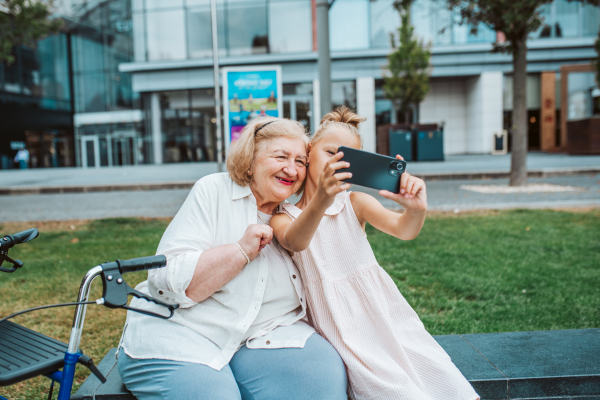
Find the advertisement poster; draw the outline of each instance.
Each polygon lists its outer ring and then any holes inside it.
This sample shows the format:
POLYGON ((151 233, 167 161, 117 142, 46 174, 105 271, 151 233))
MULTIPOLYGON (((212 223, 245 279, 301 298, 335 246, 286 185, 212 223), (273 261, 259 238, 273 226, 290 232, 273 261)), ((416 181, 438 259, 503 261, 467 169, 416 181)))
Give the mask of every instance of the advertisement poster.
POLYGON ((264 116, 283 117, 281 74, 281 66, 258 66, 256 67, 224 68, 223 73, 225 138, 226 148, 241 135, 241 132, 247 123, 253 119, 264 116))

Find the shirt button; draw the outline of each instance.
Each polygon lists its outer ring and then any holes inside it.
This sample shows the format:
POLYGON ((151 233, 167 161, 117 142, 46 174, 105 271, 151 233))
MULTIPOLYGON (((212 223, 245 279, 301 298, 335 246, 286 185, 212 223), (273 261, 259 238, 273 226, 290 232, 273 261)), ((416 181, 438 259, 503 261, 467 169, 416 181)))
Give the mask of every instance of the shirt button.
POLYGON ((268 340, 266 342, 267 345, 270 345, 271 342, 268 340))
POLYGON ((301 297, 300 299, 301 303, 303 300, 301 297))
POLYGON ((293 279, 296 279, 296 275, 293 275, 293 279))
POLYGON ((158 293, 159 295, 163 295, 163 291, 161 290, 159 290, 158 293))

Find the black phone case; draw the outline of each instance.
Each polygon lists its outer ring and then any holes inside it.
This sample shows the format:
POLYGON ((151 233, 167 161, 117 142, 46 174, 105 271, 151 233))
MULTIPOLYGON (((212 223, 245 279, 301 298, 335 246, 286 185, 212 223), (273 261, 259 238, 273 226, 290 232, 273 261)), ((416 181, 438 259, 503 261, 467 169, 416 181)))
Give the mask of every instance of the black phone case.
POLYGON ((345 172, 352 172, 352 178, 344 180, 345 182, 376 189, 381 190, 386 190, 395 193, 399 193, 400 179, 402 174, 406 169, 406 162, 391 157, 346 147, 342 146, 337 149, 345 154, 341 160, 350 162, 350 167, 338 170, 336 173, 345 172), (396 167, 400 164, 401 168, 396 167))

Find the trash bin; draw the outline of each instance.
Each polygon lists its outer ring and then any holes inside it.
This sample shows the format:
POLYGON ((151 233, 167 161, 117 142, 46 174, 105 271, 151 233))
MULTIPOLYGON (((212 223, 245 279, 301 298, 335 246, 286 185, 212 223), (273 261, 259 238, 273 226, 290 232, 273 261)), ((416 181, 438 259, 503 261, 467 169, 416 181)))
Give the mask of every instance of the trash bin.
POLYGON ((390 129, 389 136, 389 156, 394 157, 399 154, 403 157, 405 161, 414 161, 413 150, 414 136, 413 132, 404 130, 396 130, 390 129))
POLYGON ((439 130, 433 131, 416 131, 416 161, 444 161, 443 140, 443 131, 439 130))
POLYGON ((507 154, 507 136, 508 138, 507 130, 503 130, 499 133, 495 132, 493 135, 493 148, 491 154, 494 155, 502 155, 507 154))

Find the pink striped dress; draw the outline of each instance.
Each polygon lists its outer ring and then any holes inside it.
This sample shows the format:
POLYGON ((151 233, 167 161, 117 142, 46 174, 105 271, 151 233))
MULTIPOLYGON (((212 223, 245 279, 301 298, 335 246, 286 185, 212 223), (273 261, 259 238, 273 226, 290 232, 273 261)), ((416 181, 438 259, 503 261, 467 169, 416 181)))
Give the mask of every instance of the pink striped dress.
MULTIPOLYGON (((425 329, 420 319, 398 290, 390 276, 379 266, 351 204, 349 192, 342 192, 336 196, 334 203, 327 210, 307 250, 296 254, 292 257, 302 276, 307 298, 310 321, 314 328, 335 347, 346 365, 350 386, 349 395, 351 399, 438 400, 474 400, 480 398, 445 352, 425 329)), ((289 203, 283 203, 283 211, 294 220, 303 211, 289 203)))

